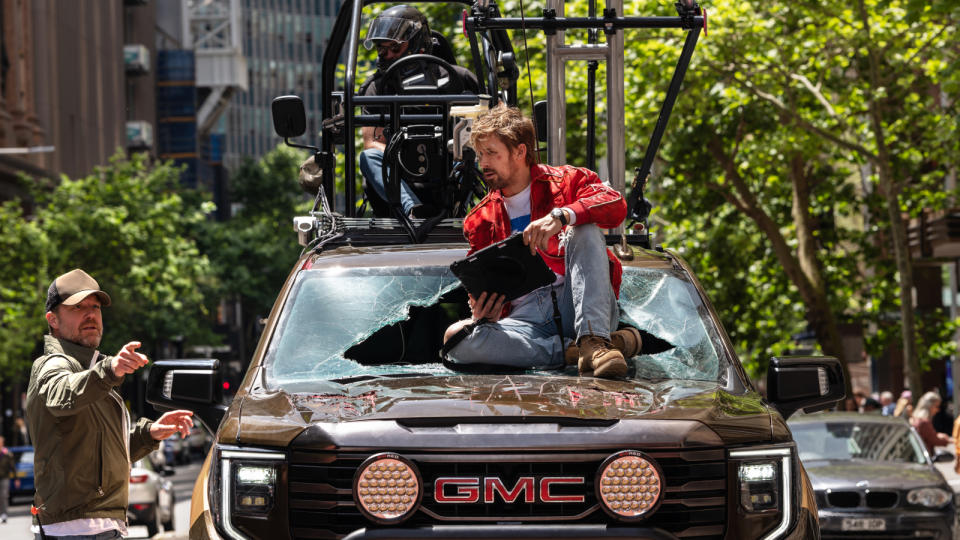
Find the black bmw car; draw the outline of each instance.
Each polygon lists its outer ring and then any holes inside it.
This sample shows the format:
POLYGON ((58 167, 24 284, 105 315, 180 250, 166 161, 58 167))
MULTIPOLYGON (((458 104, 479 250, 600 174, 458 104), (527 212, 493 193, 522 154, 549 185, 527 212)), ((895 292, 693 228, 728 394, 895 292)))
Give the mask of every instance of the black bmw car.
POLYGON ((953 491, 931 461, 920 438, 904 419, 849 413, 830 413, 796 416, 789 421, 804 466, 810 477, 816 495, 822 538, 888 539, 892 538, 942 540, 955 538, 954 532, 957 528, 957 508, 953 491))

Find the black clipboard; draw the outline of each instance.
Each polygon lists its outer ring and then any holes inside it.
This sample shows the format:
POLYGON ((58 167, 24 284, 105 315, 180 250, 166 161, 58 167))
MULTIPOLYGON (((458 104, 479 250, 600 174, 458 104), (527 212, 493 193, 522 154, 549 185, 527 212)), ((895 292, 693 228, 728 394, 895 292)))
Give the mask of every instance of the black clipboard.
POLYGON ((529 247, 523 243, 522 234, 518 232, 504 240, 486 247, 463 259, 456 261, 450 265, 450 269, 460 280, 468 292, 476 298, 483 292, 503 294, 509 301, 555 282, 556 276, 539 254, 531 254, 529 247))

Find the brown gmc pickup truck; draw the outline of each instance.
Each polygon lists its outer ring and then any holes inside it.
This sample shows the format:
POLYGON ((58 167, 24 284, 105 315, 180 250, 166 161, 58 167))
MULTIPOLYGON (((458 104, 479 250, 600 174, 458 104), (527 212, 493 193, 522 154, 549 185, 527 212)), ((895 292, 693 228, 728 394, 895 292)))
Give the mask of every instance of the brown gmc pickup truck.
POLYGON ((650 538, 741 539, 818 537, 817 510, 785 418, 796 409, 832 405, 844 390, 838 362, 823 358, 776 358, 771 361, 767 401, 750 384, 714 311, 687 265, 673 254, 635 248, 633 261, 625 261, 620 301, 623 322, 641 329, 644 348, 631 360, 627 378, 610 380, 579 376, 574 365, 562 371, 470 374, 448 370, 437 358, 444 329, 467 312, 466 295, 447 265, 466 254, 464 245, 340 248, 301 257, 281 292, 244 381, 228 409, 218 403, 216 361, 157 361, 150 374, 150 400, 160 406, 192 407, 209 426, 220 426, 193 495, 190 538, 650 538))

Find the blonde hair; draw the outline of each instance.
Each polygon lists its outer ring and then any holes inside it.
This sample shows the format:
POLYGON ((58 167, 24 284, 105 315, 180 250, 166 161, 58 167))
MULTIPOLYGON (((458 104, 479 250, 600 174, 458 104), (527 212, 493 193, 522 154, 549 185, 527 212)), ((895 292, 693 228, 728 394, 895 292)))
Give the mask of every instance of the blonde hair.
POLYGON ((908 407, 911 401, 907 398, 903 397, 898 399, 893 414, 893 416, 897 417, 901 416, 908 407))
POLYGON ((527 117, 516 107, 509 107, 501 102, 498 106, 493 108, 481 115, 474 122, 471 129, 471 144, 475 149, 480 140, 495 136, 509 149, 513 150, 522 144, 526 147, 525 163, 529 166, 535 165, 538 160, 536 132, 532 121, 527 117))
POLYGON ((924 394, 919 400, 913 413, 913 418, 922 419, 928 419, 932 416, 930 411, 933 406, 938 405, 942 402, 942 399, 938 393, 930 391, 924 394))

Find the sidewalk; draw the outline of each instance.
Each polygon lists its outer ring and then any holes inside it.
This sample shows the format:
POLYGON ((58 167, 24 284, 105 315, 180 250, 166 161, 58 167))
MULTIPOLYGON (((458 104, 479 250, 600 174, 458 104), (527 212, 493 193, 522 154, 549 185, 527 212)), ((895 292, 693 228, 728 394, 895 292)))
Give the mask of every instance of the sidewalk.
MULTIPOLYGON (((934 464, 938 469, 950 485, 955 493, 960 493, 960 476, 954 470, 954 462, 943 462, 934 464)), ((952 445, 948 447, 939 447, 950 452, 953 453, 954 449, 952 445)))

